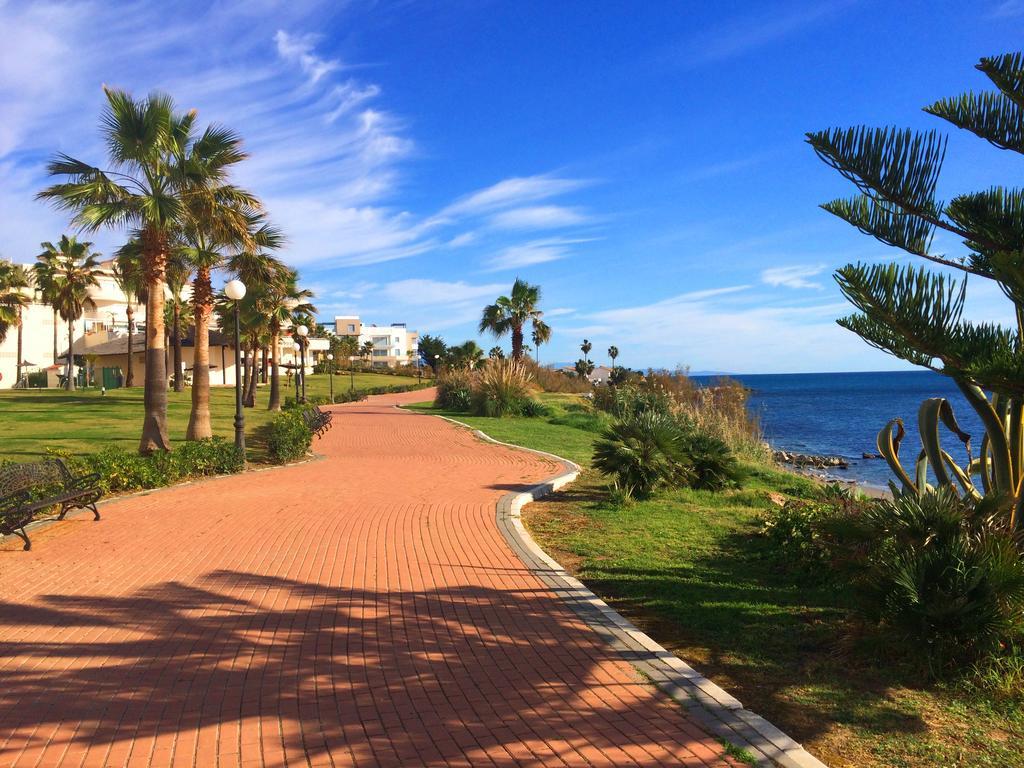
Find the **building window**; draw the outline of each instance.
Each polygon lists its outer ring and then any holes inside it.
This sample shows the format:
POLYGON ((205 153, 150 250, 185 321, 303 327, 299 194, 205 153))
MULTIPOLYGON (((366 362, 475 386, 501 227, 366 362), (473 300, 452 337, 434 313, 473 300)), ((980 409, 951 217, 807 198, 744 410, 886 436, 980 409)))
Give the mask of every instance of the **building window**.
POLYGON ((350 333, 354 333, 356 329, 355 325, 353 324, 349 324, 348 327, 348 332, 350 333))
POLYGON ((388 350, 384 349, 383 350, 379 349, 375 349, 373 352, 373 357, 387 357, 388 353, 388 350))

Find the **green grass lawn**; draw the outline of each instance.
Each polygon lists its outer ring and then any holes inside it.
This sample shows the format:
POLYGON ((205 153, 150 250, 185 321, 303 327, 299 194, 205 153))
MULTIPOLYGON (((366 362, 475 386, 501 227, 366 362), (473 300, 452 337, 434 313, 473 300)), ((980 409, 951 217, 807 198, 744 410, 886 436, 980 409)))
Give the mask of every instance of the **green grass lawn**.
MULTIPOLYGON (((921 686, 881 654, 877 659, 852 649, 846 639, 848 594, 804 583, 778 570, 766 556, 767 542, 758 535, 762 513, 770 507, 768 492, 799 496, 815 493, 810 480, 764 466, 748 465, 750 474, 742 490, 718 493, 678 490, 619 509, 609 503, 602 478, 588 466, 592 446, 597 425, 570 395, 543 396, 554 411, 551 417, 497 419, 448 414, 500 440, 551 452, 578 462, 586 469, 573 487, 524 509, 524 521, 540 544, 598 594, 658 640, 799 741, 829 766, 1024 766, 1019 744, 1024 732, 1024 714, 1014 705, 999 705, 979 695, 969 695, 954 687, 921 686)), ((428 403, 415 409, 431 413, 428 403)))
MULTIPOLYGON (((143 409, 143 388, 109 390, 104 397, 98 389, 87 389, 69 393, 58 389, 0 390, 0 459, 29 460, 43 454, 46 448, 67 449, 75 453, 94 452, 107 445, 116 444, 132 451, 137 447, 141 429, 143 409)), ((214 433, 229 439, 233 438, 234 388, 211 387, 211 414, 214 433)), ((172 442, 183 441, 191 407, 191 391, 187 388, 183 393, 168 392, 168 431, 172 442)), ((266 410, 270 386, 259 386, 256 407, 245 409, 247 437, 270 419, 272 414, 266 410)), ((416 378, 368 373, 355 373, 355 388, 363 390, 376 387, 416 384, 416 378)), ((310 375, 307 380, 307 397, 329 394, 330 381, 326 375, 310 375)), ((337 394, 350 387, 349 375, 334 376, 334 389, 337 394)), ((294 387, 283 392, 284 396, 294 396, 294 387)))

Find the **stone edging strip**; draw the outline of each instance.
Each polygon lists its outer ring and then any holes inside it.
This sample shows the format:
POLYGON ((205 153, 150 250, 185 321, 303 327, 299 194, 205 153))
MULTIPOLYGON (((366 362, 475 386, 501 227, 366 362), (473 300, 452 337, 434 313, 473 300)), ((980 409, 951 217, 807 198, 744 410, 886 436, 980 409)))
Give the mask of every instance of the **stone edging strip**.
POLYGON ((578 477, 581 468, 575 463, 550 453, 502 442, 462 422, 442 416, 438 417, 472 431, 477 437, 488 442, 546 457, 560 463, 564 471, 523 492, 504 494, 497 503, 497 523, 502 536, 533 574, 549 587, 565 602, 626 661, 685 708, 692 719, 717 736, 751 753, 760 765, 777 765, 786 768, 828 768, 825 764, 806 751, 801 745, 765 719, 748 710, 735 698, 667 650, 613 609, 542 550, 524 526, 521 517, 522 507, 563 487, 578 477))

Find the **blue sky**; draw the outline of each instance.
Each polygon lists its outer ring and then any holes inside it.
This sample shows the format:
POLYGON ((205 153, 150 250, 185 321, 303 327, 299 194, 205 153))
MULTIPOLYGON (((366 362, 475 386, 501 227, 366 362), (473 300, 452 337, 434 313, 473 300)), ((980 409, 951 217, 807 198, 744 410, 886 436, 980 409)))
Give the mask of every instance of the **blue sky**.
MULTIPOLYGON (((1024 28, 1024 2, 720 2, 336 2, 0 2, 0 104, 0 255, 25 261, 67 228, 66 218, 34 201, 47 155, 59 150, 98 163, 103 157, 97 129, 104 82, 141 94, 160 88, 208 120, 238 129, 253 156, 238 179, 259 194, 290 240, 284 256, 315 291, 322 318, 357 312, 369 323, 398 321, 455 342, 474 337, 480 310, 519 276, 541 285, 553 339, 541 359, 575 360, 583 336, 600 352, 615 343, 622 364, 747 372, 883 370, 901 365, 833 324, 847 309, 829 273, 849 261, 900 257, 817 208, 819 203, 851 192, 802 142, 805 130, 864 123, 947 129, 919 109, 940 97, 986 86, 973 66, 980 56, 1018 49, 1024 28)), ((944 196, 1019 179, 1021 159, 948 129, 952 136, 940 192, 944 196)), ((991 285, 971 284, 970 314, 976 319, 1009 320, 1008 307, 991 285)), ((958 242, 936 238, 936 251, 959 254, 958 242)), ((117 246, 117 234, 96 235, 101 251, 117 246)))

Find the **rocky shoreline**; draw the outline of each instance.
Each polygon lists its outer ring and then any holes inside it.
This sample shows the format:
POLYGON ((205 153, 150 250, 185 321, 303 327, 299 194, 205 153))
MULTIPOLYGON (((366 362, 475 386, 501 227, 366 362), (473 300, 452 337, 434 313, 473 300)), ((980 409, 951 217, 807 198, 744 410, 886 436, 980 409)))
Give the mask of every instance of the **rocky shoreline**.
MULTIPOLYGON (((858 489, 867 496, 876 497, 887 497, 891 494, 886 489, 833 473, 832 470, 847 470, 850 466, 850 461, 844 457, 815 455, 783 450, 773 450, 772 455, 776 463, 790 467, 794 473, 815 478, 826 483, 836 483, 858 489)), ((882 458, 876 454, 865 453, 863 459, 882 458)))
POLYGON ((842 456, 823 456, 779 450, 775 450, 772 457, 776 462, 790 465, 801 468, 830 469, 849 469, 849 461, 842 456))

